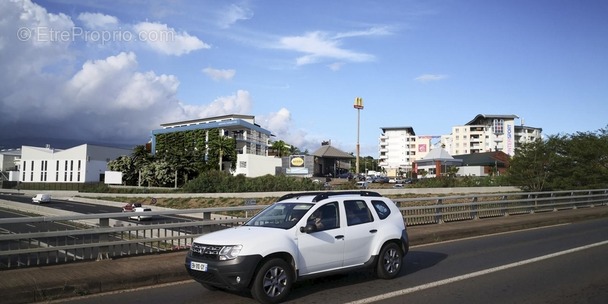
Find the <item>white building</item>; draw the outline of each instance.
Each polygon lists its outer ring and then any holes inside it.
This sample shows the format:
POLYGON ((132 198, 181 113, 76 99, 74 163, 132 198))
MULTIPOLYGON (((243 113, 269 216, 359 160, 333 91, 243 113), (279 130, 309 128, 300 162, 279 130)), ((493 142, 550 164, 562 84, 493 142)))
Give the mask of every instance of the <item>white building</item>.
POLYGON ((20 162, 21 153, 21 149, 2 149, 0 152, 0 171, 18 171, 20 162))
POLYGON ((19 179, 19 169, 20 165, 21 149, 2 149, 0 152, 0 181, 12 181, 17 182, 19 179))
POLYGON ((154 155, 156 152, 156 136, 160 134, 198 130, 219 130, 220 135, 233 137, 236 142, 236 149, 237 153, 236 168, 229 168, 230 162, 223 163, 222 167, 228 169, 235 175, 242 174, 248 177, 253 177, 262 176, 268 174, 274 175, 276 172, 276 167, 281 167, 281 158, 269 156, 270 138, 274 135, 269 131, 261 127, 255 123, 255 116, 249 115, 244 115, 233 114, 215 117, 161 124, 162 129, 157 129, 152 131, 152 135, 151 150, 154 155))
POLYGON ((450 135, 441 135, 441 143, 451 155, 468 154, 496 151, 501 151, 511 156, 515 155, 515 148, 523 143, 535 141, 542 138, 542 129, 532 127, 524 126, 522 121, 519 125, 515 120, 520 118, 515 115, 485 115, 479 114, 472 120, 464 125, 454 126, 450 135))
POLYGON ((25 146, 21 147, 20 181, 24 183, 32 182, 45 183, 85 183, 102 182, 104 179, 104 174, 108 169, 107 165, 112 160, 124 155, 131 155, 133 150, 84 144, 64 150, 54 149, 48 146, 43 148, 39 147, 25 146))
POLYGON ((403 127, 381 127, 382 133, 379 139, 379 165, 388 177, 395 177, 412 171, 414 162, 423 158, 431 150, 432 140, 435 136, 416 136, 413 128, 408 126, 403 127))
POLYGON ((415 161, 414 171, 419 177, 430 178, 441 176, 447 173, 449 167, 460 167, 463 162, 463 159, 456 159, 449 154, 445 149, 441 148, 434 148, 424 157, 422 159, 415 161), (420 174, 425 171, 424 175, 420 174))

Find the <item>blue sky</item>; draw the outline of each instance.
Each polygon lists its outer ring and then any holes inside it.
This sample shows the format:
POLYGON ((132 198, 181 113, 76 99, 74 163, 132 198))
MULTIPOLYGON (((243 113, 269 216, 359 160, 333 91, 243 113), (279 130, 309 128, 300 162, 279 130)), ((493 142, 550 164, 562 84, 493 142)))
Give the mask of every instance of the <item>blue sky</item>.
POLYGON ((361 154, 377 157, 381 127, 412 126, 417 135, 449 135, 452 126, 465 124, 479 114, 517 114, 526 125, 542 128, 545 135, 595 131, 608 126, 608 1, 524 1, 277 1, 178 1, 8 0, 0 4, 0 41, 0 139, 31 136, 64 137, 139 144, 148 140, 151 131, 163 123, 232 113, 256 115, 256 122, 274 133, 278 139, 312 152, 326 139, 344 152, 355 152, 357 137, 357 112, 353 107, 355 97, 364 98, 360 129, 361 154))

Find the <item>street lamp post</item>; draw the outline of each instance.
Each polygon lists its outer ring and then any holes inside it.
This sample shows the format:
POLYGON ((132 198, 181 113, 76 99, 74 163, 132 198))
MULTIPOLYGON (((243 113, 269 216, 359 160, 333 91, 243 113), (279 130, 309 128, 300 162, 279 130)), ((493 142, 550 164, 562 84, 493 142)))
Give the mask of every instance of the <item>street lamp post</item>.
POLYGON ((358 176, 360 172, 359 169, 360 146, 359 142, 360 132, 360 110, 364 109, 363 104, 363 99, 360 97, 356 97, 355 100, 354 104, 354 108, 357 109, 357 133, 356 154, 356 173, 358 176))

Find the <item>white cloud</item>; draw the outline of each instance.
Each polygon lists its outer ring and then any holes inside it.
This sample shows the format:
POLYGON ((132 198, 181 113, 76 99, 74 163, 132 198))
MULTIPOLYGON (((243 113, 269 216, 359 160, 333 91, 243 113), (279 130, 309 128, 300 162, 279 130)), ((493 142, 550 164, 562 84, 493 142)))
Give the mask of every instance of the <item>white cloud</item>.
POLYGON ((252 100, 249 92, 244 90, 239 90, 233 95, 220 97, 207 105, 182 105, 184 112, 188 119, 211 117, 212 116, 218 116, 232 114, 251 114, 252 100))
POLYGON ((252 18, 254 14, 249 8, 235 4, 231 4, 222 15, 219 21, 220 28, 228 28, 238 21, 243 20, 247 20, 252 18))
POLYGON ((317 31, 308 33, 302 36, 290 36, 281 38, 279 42, 281 48, 307 54, 297 58, 295 63, 298 65, 303 65, 315 63, 324 59, 335 59, 353 62, 362 62, 371 61, 375 59, 374 55, 356 52, 341 48, 341 40, 330 37, 326 32, 317 31))
POLYGON ((187 54, 193 51, 201 49, 209 49, 210 46, 194 36, 192 36, 185 32, 178 33, 172 28, 170 28, 165 24, 146 22, 142 22, 134 25, 135 35, 152 49, 163 54, 181 56, 179 55, 187 54))
POLYGON ((423 74, 423 75, 416 77, 414 80, 424 83, 442 80, 448 78, 448 76, 447 75, 435 74, 423 74))
POLYGON ((285 108, 281 108, 278 112, 274 112, 256 117, 256 123, 257 123, 264 128, 271 131, 275 136, 274 140, 283 140, 288 144, 296 147, 302 150, 309 150, 310 153, 319 148, 320 144, 324 139, 320 138, 316 138, 307 133, 305 130, 295 128, 292 119, 291 112, 285 108))
MULTIPOLYGON (((247 90, 238 90, 233 94, 217 98, 210 103, 197 105, 186 104, 178 99, 179 81, 175 75, 158 74, 153 71, 142 71, 135 52, 126 52, 89 58, 80 63, 78 57, 87 53, 74 47, 71 41, 46 41, 29 38, 20 40, 17 34, 20 28, 33 29, 45 27, 68 32, 75 26, 69 16, 49 13, 42 7, 27 0, 17 2, 0 0, 0 50, 0 140, 4 146, 13 138, 69 139, 92 143, 141 144, 147 142, 151 130, 159 128, 161 123, 228 114, 252 114, 253 99, 247 90)), ((279 112, 266 115, 269 130, 285 136, 286 141, 300 147, 306 146, 306 132, 298 130, 294 131, 288 110, 282 108, 279 112)), ((175 48, 171 46, 159 46, 167 54, 181 54, 205 45, 196 38, 183 34, 178 37, 192 38, 194 42, 187 40, 175 48)), ((81 15, 81 22, 109 25, 113 22, 101 22, 105 17, 97 15, 81 15)), ((166 25, 144 23, 141 29, 169 30, 166 25)))
POLYGON ((222 69, 206 68, 202 70, 204 71, 203 72, 214 80, 230 80, 235 76, 236 72, 234 69, 222 69))
POLYGON ((118 25, 119 21, 116 17, 99 13, 90 13, 86 12, 78 15, 77 19, 83 22, 84 26, 90 29, 105 29, 112 28, 118 25))
POLYGON ((369 36, 379 36, 392 35, 392 33, 388 27, 384 26, 374 27, 361 31, 352 31, 348 32, 340 33, 334 36, 334 39, 348 38, 352 37, 369 36))

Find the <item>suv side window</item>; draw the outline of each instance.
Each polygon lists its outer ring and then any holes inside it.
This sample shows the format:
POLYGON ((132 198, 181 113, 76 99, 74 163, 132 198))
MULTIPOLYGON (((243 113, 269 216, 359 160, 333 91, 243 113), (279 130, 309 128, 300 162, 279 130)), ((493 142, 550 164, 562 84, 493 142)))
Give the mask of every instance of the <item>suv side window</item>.
POLYGON ((347 216, 347 225, 350 226, 370 222, 374 221, 365 201, 361 200, 345 200, 344 204, 347 216))
POLYGON ((374 200, 372 200, 372 204, 378 215, 381 220, 387 218, 390 214, 391 213, 390 209, 386 204, 384 201, 374 200))
POLYGON ((333 229, 339 227, 339 216, 338 218, 339 211, 337 202, 332 202, 322 206, 315 210, 311 216, 307 220, 307 224, 315 224, 317 231, 333 229))

